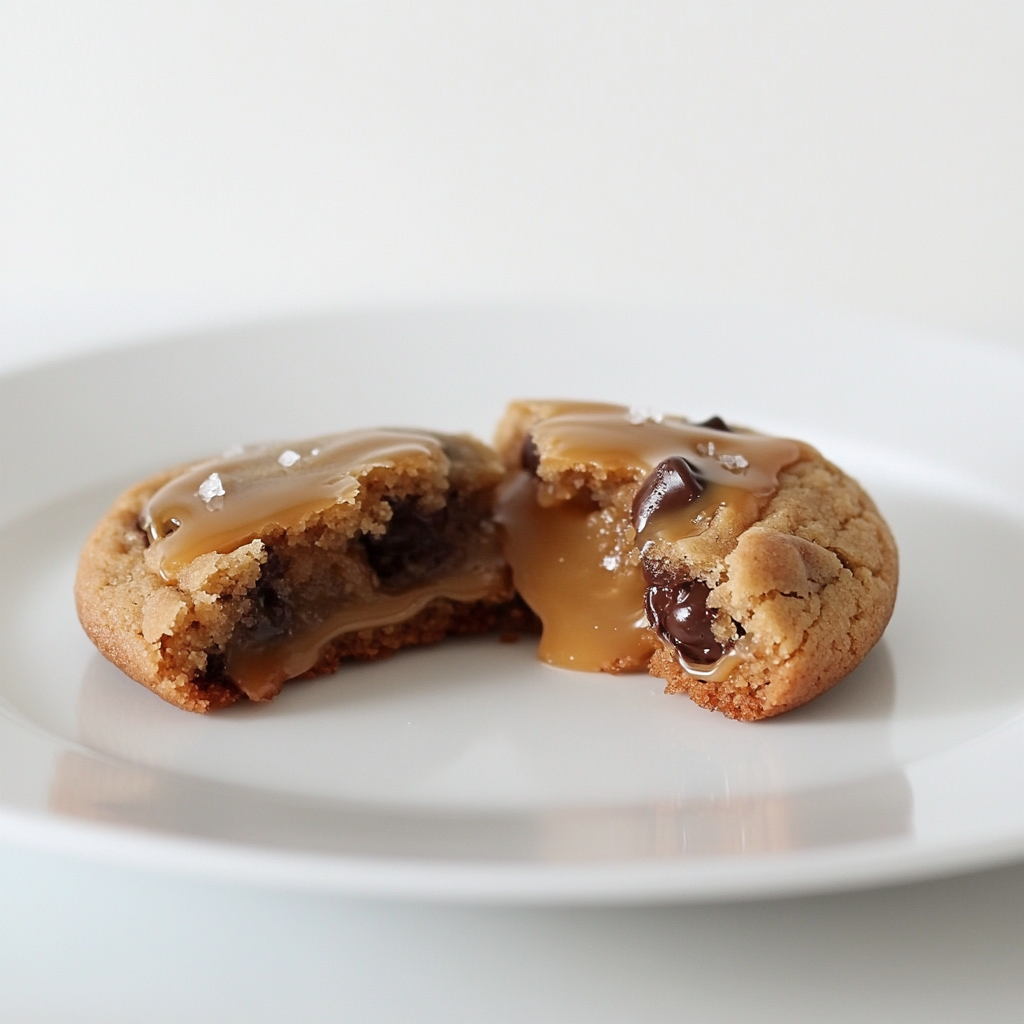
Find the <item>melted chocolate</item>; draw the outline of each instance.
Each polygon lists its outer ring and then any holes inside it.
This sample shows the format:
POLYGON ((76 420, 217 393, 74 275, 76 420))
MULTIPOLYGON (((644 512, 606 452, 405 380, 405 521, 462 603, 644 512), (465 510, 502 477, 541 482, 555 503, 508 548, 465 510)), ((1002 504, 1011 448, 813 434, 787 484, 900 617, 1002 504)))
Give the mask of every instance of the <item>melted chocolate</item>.
POLYGON ((226 674, 226 661, 223 653, 217 652, 208 655, 205 671, 202 676, 196 678, 195 683, 200 690, 206 690, 215 685, 224 686, 234 689, 234 684, 226 674))
POLYGON ((261 570, 260 576, 250 595, 253 605, 254 622, 246 631, 241 641, 244 645, 262 645, 288 632, 292 624, 291 608, 280 596, 278 588, 284 575, 284 567, 280 557, 273 548, 268 548, 268 557, 261 570))
POLYGON ((446 533, 449 515, 448 505, 432 513, 423 513, 415 500, 390 501, 393 512, 383 536, 364 535, 362 542, 367 554, 368 561, 383 585, 405 584, 427 576, 442 565, 453 552, 453 543, 446 533))
POLYGON ((522 445, 520 459, 522 468, 526 470, 532 474, 536 474, 540 464, 540 453, 531 435, 527 434, 522 445))
POLYGON ((727 648, 714 637, 712 627, 718 616, 718 610, 706 607, 710 588, 701 581, 682 578, 645 561, 642 567, 648 587, 645 596, 645 608, 650 622, 661 637, 672 643, 686 660, 698 665, 712 664, 722 658, 727 648))
POLYGON ((673 456, 662 461, 644 481, 637 493, 632 506, 632 522, 638 533, 643 530, 652 516, 659 511, 669 512, 684 508, 697 499, 704 492, 704 483, 694 467, 681 456, 673 456))
POLYGON ((729 427, 721 417, 716 415, 698 424, 700 426, 711 429, 726 432, 731 432, 729 427))

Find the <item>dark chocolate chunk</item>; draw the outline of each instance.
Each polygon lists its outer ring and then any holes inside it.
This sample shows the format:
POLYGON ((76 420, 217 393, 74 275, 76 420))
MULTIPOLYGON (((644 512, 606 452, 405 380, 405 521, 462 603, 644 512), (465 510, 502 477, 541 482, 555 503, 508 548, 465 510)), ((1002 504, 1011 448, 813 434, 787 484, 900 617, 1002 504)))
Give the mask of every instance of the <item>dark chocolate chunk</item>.
POLYGON ((721 431, 729 432, 730 428, 721 417, 717 415, 695 425, 721 431))
POLYGON ((701 581, 682 578, 673 575, 660 567, 652 566, 645 562, 643 568, 648 587, 645 597, 645 607, 649 621, 658 634, 673 645, 687 661, 696 664, 711 664, 719 660, 725 652, 725 646, 715 638, 712 627, 718 616, 718 610, 706 607, 710 588, 701 581))
POLYGON ((246 628, 244 633, 235 638, 243 646, 261 646, 290 631, 292 623, 292 610, 281 596, 278 589, 285 572, 281 557, 273 547, 267 549, 267 559, 261 568, 260 576, 249 596, 252 603, 252 623, 246 628))
POLYGON ((522 468, 535 475, 540 465, 540 456, 539 451, 531 435, 528 434, 524 440, 521 449, 520 459, 522 468))
POLYGON ((369 563, 383 584, 392 585, 409 582, 425 577, 443 564, 452 553, 453 543, 447 534, 449 511, 447 506, 431 513, 423 513, 414 499, 388 500, 394 511, 383 536, 365 535, 361 538, 369 563))
POLYGON ((659 511, 671 511, 685 507, 698 498, 703 491, 703 483, 696 469, 682 457, 673 456, 660 463, 642 484, 634 500, 632 508, 632 519, 635 529, 639 532, 643 530, 652 515, 659 511))
POLYGON ((234 681, 227 675, 225 654, 221 652, 214 652, 207 656, 206 669, 201 675, 194 679, 194 683, 201 692, 207 692, 213 687, 219 687, 242 695, 234 681))
POLYGON ((231 682, 226 673, 226 659, 223 653, 218 652, 208 654, 204 673, 195 680, 197 687, 202 690, 208 689, 212 685, 224 685, 231 682))

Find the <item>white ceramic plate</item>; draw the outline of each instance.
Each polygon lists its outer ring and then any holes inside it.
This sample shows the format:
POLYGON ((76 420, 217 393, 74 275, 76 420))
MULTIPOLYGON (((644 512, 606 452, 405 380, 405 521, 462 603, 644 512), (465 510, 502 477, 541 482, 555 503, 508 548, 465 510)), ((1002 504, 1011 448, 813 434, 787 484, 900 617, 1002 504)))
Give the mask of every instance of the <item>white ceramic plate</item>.
POLYGON ((0 523, 0 838, 162 868, 357 893, 514 901, 710 899, 844 888, 958 870, 1024 855, 1024 414, 1024 361, 1007 352, 873 326, 763 316, 435 310, 361 315, 254 327, 110 352, 0 379, 2 503, 0 523), (165 704, 98 657, 75 621, 71 589, 77 551, 87 532, 122 486, 153 469, 242 441, 297 437, 360 425, 409 424, 488 434, 506 399, 524 395, 564 395, 635 402, 702 417, 711 414, 807 438, 864 481, 893 526, 901 548, 902 578, 896 614, 882 642, 848 680, 812 705, 772 721, 744 725, 701 710, 644 675, 614 677, 563 672, 536 663, 532 642, 504 645, 489 637, 419 650, 288 687, 274 703, 194 717, 165 704))

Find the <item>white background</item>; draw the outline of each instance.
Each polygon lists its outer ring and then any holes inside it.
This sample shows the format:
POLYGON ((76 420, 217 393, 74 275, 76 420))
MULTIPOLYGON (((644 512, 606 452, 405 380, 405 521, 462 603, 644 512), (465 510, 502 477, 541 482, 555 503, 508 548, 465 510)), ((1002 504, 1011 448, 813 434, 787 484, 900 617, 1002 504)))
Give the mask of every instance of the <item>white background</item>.
POLYGON ((1024 10, 1018 3, 635 3, 627 4, 315 3, 5 3, 0 6, 0 335, 8 365, 97 340, 265 314, 354 304, 489 299, 807 304, 896 317, 1024 343, 1024 10))
MULTIPOLYGON (((520 301, 816 307, 921 324, 1024 347, 1024 5, 983 3, 454 4, 206 3, 116 4, 0 2, 0 369, 26 366, 68 352, 190 327, 328 308, 405 303, 520 301)), ((275 894, 119 871, 26 852, 0 852, 0 1009, 4 1020, 378 1020, 1019 1021, 1024 1011, 1024 868, 875 893, 716 908, 565 912, 414 908, 275 894)))

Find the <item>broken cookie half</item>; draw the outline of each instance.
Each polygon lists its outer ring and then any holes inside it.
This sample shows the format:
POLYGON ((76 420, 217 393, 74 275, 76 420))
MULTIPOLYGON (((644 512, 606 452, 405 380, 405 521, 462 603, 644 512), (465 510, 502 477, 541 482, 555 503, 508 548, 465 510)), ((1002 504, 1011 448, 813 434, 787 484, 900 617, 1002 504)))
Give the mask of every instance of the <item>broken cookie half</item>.
POLYGON ((75 597, 84 629, 107 659, 164 699, 186 710, 203 712, 241 699, 266 700, 277 694, 286 680, 332 672, 344 658, 373 659, 408 645, 435 642, 447 635, 516 627, 529 615, 516 600, 491 517, 494 491, 505 470, 493 450, 471 438, 403 429, 383 429, 336 434, 296 443, 250 447, 151 478, 125 492, 99 524, 81 553, 75 597))
POLYGON ((776 715, 808 702, 847 675, 881 637, 894 607, 898 573, 897 550, 890 530, 863 488, 808 445, 729 426, 717 417, 702 423, 616 405, 558 401, 513 402, 499 426, 496 443, 511 475, 499 492, 496 516, 518 592, 544 624, 539 657, 558 667, 615 672, 644 668, 667 680, 666 692, 686 692, 698 705, 750 721, 776 715))

